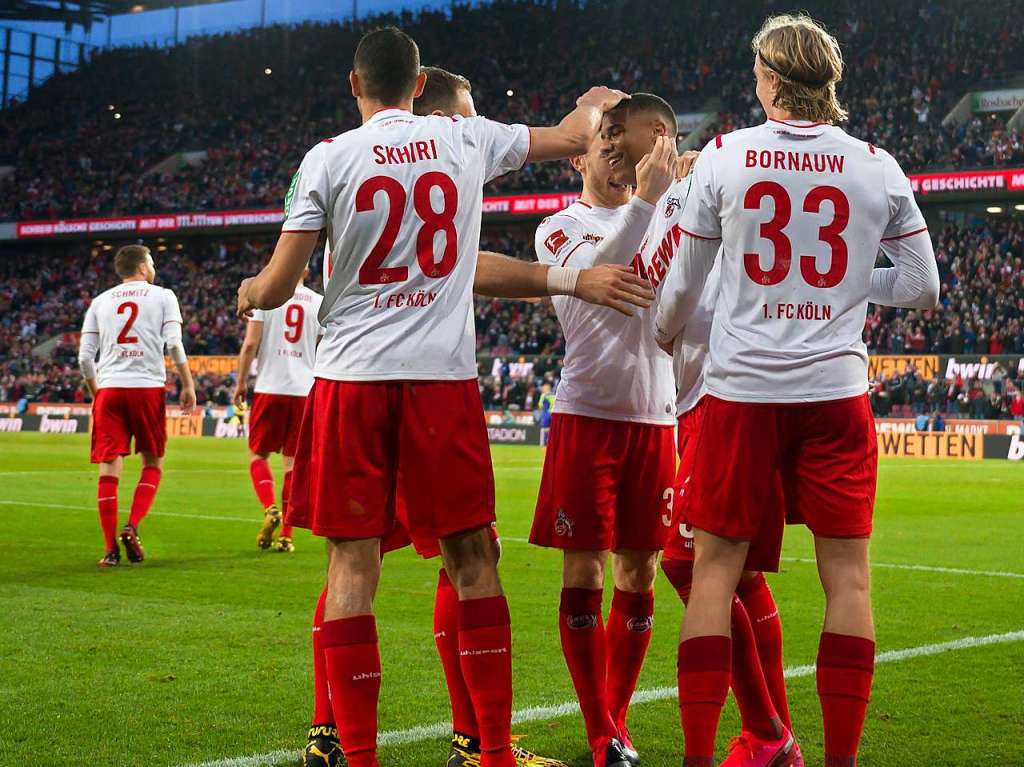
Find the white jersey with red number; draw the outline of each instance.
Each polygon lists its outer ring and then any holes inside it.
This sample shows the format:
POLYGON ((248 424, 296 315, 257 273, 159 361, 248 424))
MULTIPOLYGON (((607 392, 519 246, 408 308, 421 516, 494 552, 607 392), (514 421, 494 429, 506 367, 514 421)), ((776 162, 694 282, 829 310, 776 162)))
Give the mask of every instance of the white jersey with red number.
POLYGON ((139 280, 123 283, 102 293, 93 299, 86 313, 81 334, 95 334, 98 338, 99 359, 97 366, 97 383, 100 388, 129 388, 162 387, 166 383, 165 342, 180 341, 182 319, 177 298, 171 290, 139 280))
POLYGON ((771 121, 716 138, 702 151, 694 170, 680 225, 692 237, 722 241, 720 288, 713 321, 706 377, 707 392, 726 400, 776 402, 820 401, 855 396, 867 390, 867 353, 861 338, 872 272, 881 242, 910 236, 927 230, 908 180, 890 154, 849 136, 835 125, 771 121))
POLYGON ((524 125, 508 126, 482 118, 419 117, 398 109, 385 109, 359 127, 316 145, 307 153, 287 193, 283 231, 314 231, 326 228, 332 248, 320 319, 327 331, 318 353, 315 376, 338 380, 464 380, 476 377, 475 340, 472 293, 479 243, 483 184, 524 164, 529 150, 529 131, 524 125))
MULTIPOLYGON (((719 288, 719 259, 710 273, 698 303, 682 331, 674 340, 672 361, 676 387, 676 416, 681 416, 696 406, 704 392, 704 372, 707 361, 712 321, 719 288)), ((660 200, 635 263, 638 272, 647 278, 659 294, 661 285, 676 254, 680 240, 683 235, 680 223, 684 204, 689 187, 689 179, 683 179, 673 183, 660 200)))
POLYGON ((260 393, 306 396, 313 384, 313 371, 316 357, 317 341, 323 330, 317 318, 322 299, 320 295, 301 284, 288 302, 274 310, 255 310, 250 320, 263 322, 261 340, 256 360, 257 376, 254 391, 260 393))
MULTIPOLYGON (((554 296, 552 300, 566 339, 566 348, 554 412, 614 420, 670 425, 675 419, 675 393, 670 357, 656 345, 651 309, 637 310, 633 317, 627 317, 612 309, 593 305, 572 297, 554 296)), ((626 206, 613 209, 593 207, 583 202, 576 202, 561 212, 543 221, 535 234, 535 248, 539 262, 551 265, 591 267, 594 246, 621 226, 626 206)), ((620 262, 629 263, 635 254, 625 254, 620 262)))

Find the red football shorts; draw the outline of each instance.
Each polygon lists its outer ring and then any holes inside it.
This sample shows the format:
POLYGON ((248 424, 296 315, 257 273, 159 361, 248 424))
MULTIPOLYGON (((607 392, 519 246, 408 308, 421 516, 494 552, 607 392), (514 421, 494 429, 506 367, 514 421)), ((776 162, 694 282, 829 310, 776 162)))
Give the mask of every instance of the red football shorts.
POLYGON ((252 452, 262 455, 279 452, 286 456, 295 456, 306 397, 265 393, 255 393, 253 398, 249 422, 249 447, 252 452))
POLYGON ((530 540, 535 545, 572 550, 622 550, 655 551, 663 547, 670 519, 675 458, 673 427, 556 413, 552 418, 541 483, 530 540))
MULTIPOLYGON (((428 539, 412 538, 400 521, 401 515, 401 503, 399 500, 394 528, 381 539, 381 555, 402 549, 411 544, 418 555, 424 559, 431 559, 441 556, 441 551, 438 539, 434 538, 428 539)), ((488 528, 492 542, 499 540, 496 523, 492 523, 488 528)))
POLYGON ((131 453, 131 442, 134 437, 135 453, 146 453, 160 457, 164 457, 167 438, 166 434, 165 393, 164 387, 148 387, 144 388, 102 388, 97 392, 92 411, 91 463, 106 463, 131 453))
MULTIPOLYGON (((704 410, 689 482, 682 502, 684 518, 690 525, 723 537, 752 540, 760 545, 768 538, 777 562, 781 546, 781 530, 787 520, 803 522, 817 537, 866 537, 870 536, 877 475, 877 448, 873 418, 867 396, 811 403, 775 404, 729 402, 707 395, 704 401, 704 410)), ((748 569, 778 569, 752 565, 748 558, 748 569)))
MULTIPOLYGON (((705 400, 703 397, 694 408, 680 416, 678 420, 677 438, 680 461, 676 475, 671 524, 665 546, 663 562, 677 561, 692 563, 694 556, 693 528, 687 523, 685 514, 687 495, 692 480, 699 436, 703 419, 705 400)), ((745 566, 749 570, 777 571, 784 525, 771 522, 756 538, 752 539, 745 566)), ((777 491, 781 493, 781 488, 776 477, 777 491)))
POLYGON ((384 538, 394 530, 396 517, 414 540, 434 540, 494 523, 494 480, 484 416, 476 380, 455 381, 345 382, 317 378, 303 415, 294 467, 288 522, 328 538, 384 538), (398 518, 398 498, 403 499, 404 519, 398 518))

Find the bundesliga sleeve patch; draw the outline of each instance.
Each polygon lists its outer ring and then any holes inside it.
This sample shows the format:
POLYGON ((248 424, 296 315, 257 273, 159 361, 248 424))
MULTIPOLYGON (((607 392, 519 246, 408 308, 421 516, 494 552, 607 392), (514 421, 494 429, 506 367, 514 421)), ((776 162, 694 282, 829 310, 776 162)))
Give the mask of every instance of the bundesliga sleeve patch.
POLYGON ((293 200, 300 176, 302 170, 297 170, 293 176, 284 199, 284 216, 286 220, 290 214, 290 207, 293 200))
POLYGON ((557 255, 560 249, 564 247, 570 240, 563 230, 559 229, 548 236, 544 241, 547 248, 552 254, 557 255))

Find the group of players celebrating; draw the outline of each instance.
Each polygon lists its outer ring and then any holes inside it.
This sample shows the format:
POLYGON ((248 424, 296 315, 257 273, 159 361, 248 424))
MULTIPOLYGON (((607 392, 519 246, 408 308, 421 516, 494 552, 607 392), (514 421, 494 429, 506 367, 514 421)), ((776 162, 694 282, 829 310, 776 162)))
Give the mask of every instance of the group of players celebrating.
MULTIPOLYGON (((476 375, 473 293, 508 298, 552 296, 567 342, 530 541, 564 551, 558 622, 562 648, 581 708, 595 767, 625 767, 640 763, 626 717, 651 636, 657 561, 687 607, 679 643, 678 682, 686 767, 712 766, 719 716, 731 686, 743 725, 723 764, 766 767, 804 764, 789 715, 783 674, 781 622, 763 571, 777 571, 785 524, 804 523, 812 532, 827 606, 816 665, 827 767, 854 767, 871 687, 874 653, 868 559, 877 462, 862 332, 867 302, 925 309, 937 301, 938 275, 927 229, 906 178, 890 154, 843 133, 836 87, 844 66, 836 39, 806 16, 769 18, 752 42, 757 96, 768 118, 765 124, 714 138, 698 156, 677 156, 675 111, 656 95, 591 88, 556 127, 507 126, 477 116, 466 78, 421 64, 415 41, 394 27, 368 32, 357 46, 349 81, 364 123, 309 150, 284 201, 286 221, 269 265, 238 288, 238 314, 250 320, 240 359, 237 403, 245 400, 248 367, 259 360, 250 428, 251 475, 264 515, 258 546, 292 551, 290 524, 328 539, 328 578, 313 615, 314 712, 304 764, 377 766, 377 708, 382 678, 373 603, 384 553, 411 543, 423 557, 441 557, 433 626, 453 712, 449 766, 561 765, 517 747, 512 738, 511 616, 500 582, 493 473, 476 375), (535 264, 479 251, 483 184, 528 162, 567 160, 584 178, 581 198, 537 228, 535 264), (326 235, 324 298, 302 286, 309 259, 326 235), (278 508, 267 456, 285 454, 282 508, 278 508), (602 601, 609 553, 615 590, 606 622, 602 601), (895 266, 874 268, 880 250, 895 266)), ((180 371, 185 409, 194 401, 173 293, 153 286, 153 260, 141 245, 121 249, 115 266, 124 283, 94 300, 83 328, 81 364, 95 396, 92 458, 100 464, 99 505, 110 565, 118 562, 116 482, 133 435, 145 467, 121 541, 133 562, 143 558, 137 528, 156 491, 164 445, 162 414, 163 345, 180 371), (101 349, 98 383, 92 358, 101 349)))

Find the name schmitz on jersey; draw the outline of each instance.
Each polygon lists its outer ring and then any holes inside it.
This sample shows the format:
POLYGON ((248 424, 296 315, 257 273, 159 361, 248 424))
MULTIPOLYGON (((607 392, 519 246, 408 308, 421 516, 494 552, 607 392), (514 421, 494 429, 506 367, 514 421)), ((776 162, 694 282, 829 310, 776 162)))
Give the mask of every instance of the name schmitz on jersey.
MULTIPOLYGON (((594 305, 566 296, 554 296, 552 300, 566 339, 566 349, 560 383, 555 401, 554 412, 614 420, 671 425, 675 418, 675 391, 670 357, 657 347, 651 309, 638 310, 633 317, 627 317, 611 309, 594 305)), ((583 202, 578 202, 542 222, 535 235, 535 248, 539 262, 551 265, 586 267, 592 265, 593 247, 621 227, 627 206, 611 209, 593 207, 583 202)), ((632 254, 624 254, 620 262, 629 263, 632 254)), ((634 269, 643 273, 634 259, 634 269)))
POLYGON ((116 387, 135 388, 164 386, 166 380, 165 345, 168 340, 180 340, 182 319, 176 295, 170 290, 139 280, 124 283, 108 290, 93 299, 86 313, 81 334, 95 334, 98 338, 99 359, 97 367, 97 383, 100 388, 116 387))
POLYGON ((263 323, 259 349, 255 360, 257 375, 254 391, 260 393, 306 396, 313 385, 317 341, 324 331, 317 318, 322 300, 321 296, 305 286, 299 286, 292 298, 288 302, 274 310, 255 310, 249 320, 263 323))
POLYGON ((306 154, 289 193, 283 232, 325 230, 332 246, 326 267, 328 278, 319 316, 326 332, 317 356, 315 376, 337 380, 464 380, 476 377, 475 342, 472 290, 479 244, 483 184, 523 165, 530 147, 527 127, 502 125, 483 118, 418 117, 399 109, 384 109, 360 127, 318 144, 306 154))

